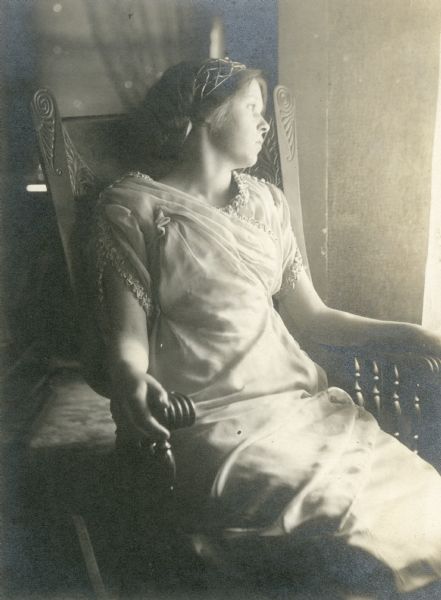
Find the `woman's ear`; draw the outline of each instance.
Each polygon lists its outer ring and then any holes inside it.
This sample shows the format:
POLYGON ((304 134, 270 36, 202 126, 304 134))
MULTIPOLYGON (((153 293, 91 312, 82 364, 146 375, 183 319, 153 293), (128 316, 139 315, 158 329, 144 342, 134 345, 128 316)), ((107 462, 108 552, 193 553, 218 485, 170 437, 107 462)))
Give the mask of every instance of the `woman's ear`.
POLYGON ((199 125, 205 127, 210 127, 212 124, 212 120, 211 115, 207 115, 207 116, 200 120, 199 125))

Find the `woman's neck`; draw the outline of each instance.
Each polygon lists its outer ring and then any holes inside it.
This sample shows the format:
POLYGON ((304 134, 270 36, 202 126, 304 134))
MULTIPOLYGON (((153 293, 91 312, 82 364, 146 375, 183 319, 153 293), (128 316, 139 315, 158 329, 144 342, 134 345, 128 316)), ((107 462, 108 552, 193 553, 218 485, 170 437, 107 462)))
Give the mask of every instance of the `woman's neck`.
POLYGON ((184 158, 162 181, 173 186, 182 191, 203 200, 216 207, 223 206, 229 201, 234 194, 232 186, 232 167, 221 160, 211 152, 201 152, 186 153, 184 158))

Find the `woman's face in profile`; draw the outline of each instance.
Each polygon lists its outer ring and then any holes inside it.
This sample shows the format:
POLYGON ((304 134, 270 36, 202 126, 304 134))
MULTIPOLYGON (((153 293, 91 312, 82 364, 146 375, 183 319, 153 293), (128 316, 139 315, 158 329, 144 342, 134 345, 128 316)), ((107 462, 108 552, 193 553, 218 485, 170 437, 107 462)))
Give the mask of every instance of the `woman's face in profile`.
POLYGON ((261 89, 258 81, 253 79, 233 96, 228 102, 228 111, 224 120, 217 128, 213 129, 211 141, 218 152, 224 155, 226 160, 232 164, 232 168, 244 168, 254 165, 262 146, 263 141, 269 127, 262 114, 264 107, 261 89))

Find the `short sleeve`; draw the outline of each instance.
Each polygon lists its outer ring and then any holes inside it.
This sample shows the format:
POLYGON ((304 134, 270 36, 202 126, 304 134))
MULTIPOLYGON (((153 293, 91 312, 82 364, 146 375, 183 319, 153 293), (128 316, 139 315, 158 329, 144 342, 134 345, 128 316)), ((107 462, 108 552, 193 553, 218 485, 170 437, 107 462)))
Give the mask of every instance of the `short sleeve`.
POLYGON ((111 203, 99 205, 96 222, 95 253, 98 301, 102 304, 104 300, 104 289, 103 280, 105 268, 110 265, 121 278, 136 298, 146 313, 147 317, 151 317, 154 312, 154 305, 152 291, 152 281, 147 266, 146 246, 145 239, 137 218, 127 207, 118 204, 111 203))
POLYGON ((280 246, 282 275, 280 288, 276 294, 279 299, 285 295, 287 291, 294 289, 297 281, 304 268, 304 264, 298 244, 291 226, 291 221, 289 207, 286 199, 282 191, 274 187, 273 194, 280 221, 280 229, 281 235, 280 246))

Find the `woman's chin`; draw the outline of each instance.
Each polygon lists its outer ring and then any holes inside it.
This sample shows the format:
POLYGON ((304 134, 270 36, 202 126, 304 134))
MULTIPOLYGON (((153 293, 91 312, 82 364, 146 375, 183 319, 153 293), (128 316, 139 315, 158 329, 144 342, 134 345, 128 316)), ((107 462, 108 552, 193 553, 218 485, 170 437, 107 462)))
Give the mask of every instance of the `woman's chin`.
POLYGON ((258 154, 254 154, 247 157, 247 159, 243 161, 242 162, 241 166, 236 168, 243 169, 250 168, 254 166, 257 162, 258 158, 258 154))

